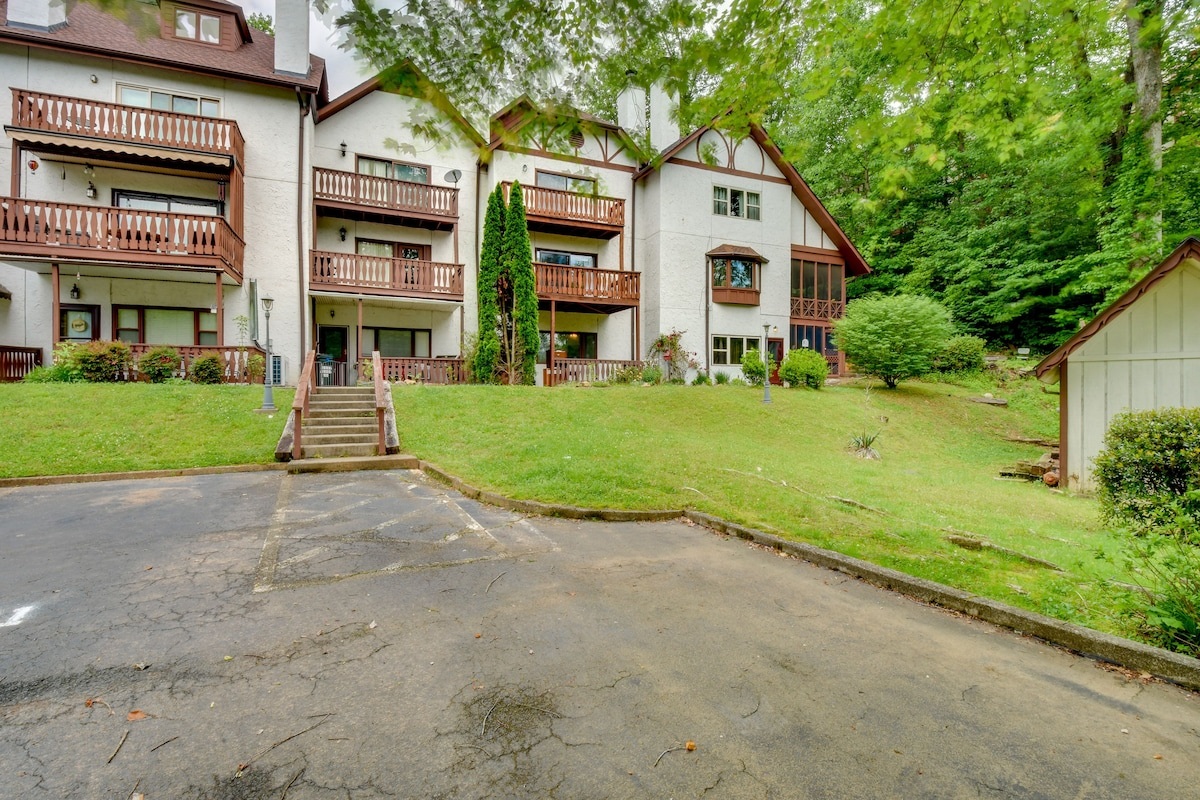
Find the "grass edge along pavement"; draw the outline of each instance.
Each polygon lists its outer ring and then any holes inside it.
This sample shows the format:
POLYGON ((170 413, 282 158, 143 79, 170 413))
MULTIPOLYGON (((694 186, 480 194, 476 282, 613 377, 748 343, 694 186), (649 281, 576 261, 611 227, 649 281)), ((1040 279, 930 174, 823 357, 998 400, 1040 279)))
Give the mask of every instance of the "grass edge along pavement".
MULTIPOLYGON (((963 613, 999 627, 1035 637, 1085 656, 1170 682, 1194 691, 1200 691, 1200 660, 1038 614, 819 547, 787 539, 693 510, 665 510, 594 509, 519 500, 480 490, 428 462, 420 461, 418 467, 424 474, 472 499, 525 514, 605 521, 662 521, 680 518, 722 535, 733 536, 830 570, 841 572, 870 584, 928 604, 963 613)), ((0 479, 0 488, 104 481, 275 470, 282 471, 287 465, 259 465, 251 464, 176 470, 31 477, 0 479)))

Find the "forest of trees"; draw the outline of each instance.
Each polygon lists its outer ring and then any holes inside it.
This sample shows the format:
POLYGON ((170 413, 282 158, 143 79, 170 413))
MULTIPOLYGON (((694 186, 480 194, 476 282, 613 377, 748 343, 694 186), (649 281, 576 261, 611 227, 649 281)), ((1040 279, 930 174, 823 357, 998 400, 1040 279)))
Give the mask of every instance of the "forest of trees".
POLYGON ((487 3, 422 0, 384 11, 367 0, 346 0, 339 17, 346 42, 379 67, 411 57, 477 122, 520 92, 613 118, 616 95, 633 69, 640 83, 662 78, 680 93, 682 129, 714 121, 737 132, 752 120, 764 123, 863 253, 875 273, 854 283, 850 296, 907 291, 944 302, 961 332, 982 336, 994 347, 1028 346, 1043 352, 1058 344, 1186 237, 1200 234, 1200 12, 1190 0, 915 0, 903 3, 844 0, 510 0, 487 3))

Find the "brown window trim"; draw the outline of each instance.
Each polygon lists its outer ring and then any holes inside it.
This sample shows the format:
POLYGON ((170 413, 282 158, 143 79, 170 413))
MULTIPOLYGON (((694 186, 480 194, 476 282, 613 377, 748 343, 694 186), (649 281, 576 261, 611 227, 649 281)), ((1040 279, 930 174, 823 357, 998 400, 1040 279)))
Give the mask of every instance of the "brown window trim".
MULTIPOLYGON (((363 331, 372 331, 372 337, 375 344, 375 349, 378 349, 378 331, 409 332, 412 336, 409 343, 415 345, 417 333, 424 333, 428 335, 429 355, 415 355, 407 356, 406 358, 432 358, 432 329, 425 329, 407 328, 384 326, 364 326, 363 331)), ((387 358, 390 356, 383 356, 387 358)))
POLYGON ((223 48, 222 31, 227 21, 226 16, 221 14, 184 5, 172 5, 170 17, 165 24, 169 37, 176 40, 224 49, 228 47, 223 48), (176 16, 180 12, 196 14, 196 35, 192 37, 181 36, 177 34, 176 23, 176 16), (213 42, 206 41, 200 38, 201 16, 213 18, 218 21, 218 36, 217 41, 213 42))
MULTIPOLYGON (((398 165, 421 168, 426 171, 427 181, 423 184, 418 185, 432 185, 433 170, 431 165, 417 162, 410 162, 392 158, 375 156, 355 152, 355 170, 356 174, 364 174, 359 172, 359 161, 365 159, 373 161, 384 162, 394 165, 398 165)), ((418 183, 415 181, 405 181, 411 183, 418 183)), ((391 178, 394 180, 405 180, 403 179, 391 178)))
POLYGON ((551 175, 565 178, 569 181, 576 180, 590 181, 592 185, 592 191, 589 195, 599 197, 599 182, 598 178, 587 175, 575 175, 568 173, 536 168, 535 173, 534 188, 545 188, 554 191, 572 191, 570 190, 555 190, 548 187, 541 187, 537 179, 540 174, 551 175))
POLYGON ((417 260, 424 261, 431 261, 431 245, 389 240, 381 240, 364 237, 355 237, 355 254, 358 254, 358 244, 362 242, 366 243, 388 245, 392 247, 392 258, 402 258, 398 255, 400 248, 405 247, 418 249, 420 253, 417 260))
POLYGON ((201 344, 199 341, 201 333, 217 334, 221 321, 214 319, 214 329, 200 329, 200 319, 202 314, 213 314, 211 307, 204 308, 190 307, 156 306, 148 306, 125 304, 113 304, 111 324, 112 332, 112 339, 116 341, 118 334, 118 319, 120 310, 128 309, 137 310, 138 316, 138 344, 162 344, 145 341, 145 311, 150 310, 177 311, 188 311, 193 313, 193 343, 189 345, 174 345, 176 346, 207 347, 218 347, 214 344, 201 344))
MULTIPOLYGON (((560 248, 548 247, 534 247, 534 259, 535 263, 544 263, 553 266, 572 266, 568 265, 553 264, 550 262, 542 262, 537 260, 537 251, 549 251, 563 253, 572 256, 587 256, 592 259, 593 265, 591 268, 598 268, 599 256, 597 253, 578 251, 573 251, 560 248)), ((587 267, 578 267, 581 268, 589 268, 587 267)))
POLYGON ((100 305, 84 304, 59 303, 59 320, 56 322, 59 327, 59 336, 60 340, 65 341, 70 338, 64 328, 64 323, 67 316, 62 312, 71 311, 85 311, 90 312, 92 319, 91 328, 93 339, 90 341, 95 341, 99 339, 100 311, 100 305))
POLYGON ((763 263, 751 258, 739 258, 735 259, 724 257, 718 259, 709 257, 708 262, 709 277, 713 302, 727 304, 751 306, 760 306, 761 269, 763 263), (734 260, 744 261, 753 265, 752 276, 752 287, 732 287, 732 269, 727 267, 724 282, 720 284, 713 283, 715 263, 720 260, 728 262, 734 260))

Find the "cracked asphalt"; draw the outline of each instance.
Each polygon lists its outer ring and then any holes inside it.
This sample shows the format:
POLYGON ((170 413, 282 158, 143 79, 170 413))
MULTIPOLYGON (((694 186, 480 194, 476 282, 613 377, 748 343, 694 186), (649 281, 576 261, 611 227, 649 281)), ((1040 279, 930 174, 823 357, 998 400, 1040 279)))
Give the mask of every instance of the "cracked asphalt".
POLYGON ((920 604, 796 560, 683 523, 604 523, 530 518, 475 503, 408 471, 293 476, 268 472, 0 490, 0 798, 292 798, 1200 798, 1200 697, 1172 686, 1139 680, 1024 637, 920 604))

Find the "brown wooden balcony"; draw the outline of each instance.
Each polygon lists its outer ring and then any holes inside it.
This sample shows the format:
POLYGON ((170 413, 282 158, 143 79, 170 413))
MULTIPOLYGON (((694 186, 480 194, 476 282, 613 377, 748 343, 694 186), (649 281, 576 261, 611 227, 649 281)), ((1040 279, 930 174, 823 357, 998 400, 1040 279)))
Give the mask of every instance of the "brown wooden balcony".
MULTIPOLYGON (((617 198, 522 185, 522 194, 526 210, 527 223, 530 230, 605 239, 610 239, 623 232, 625 219, 624 210, 625 201, 617 198)), ((503 182, 506 199, 511 191, 512 182, 503 182)))
POLYGON ((458 221, 458 188, 425 184, 314 167, 313 182, 314 205, 320 215, 404 225, 437 230, 451 230, 458 221))
POLYGON ((240 285, 245 244, 222 217, 60 203, 20 198, 0 198, 0 255, 30 260, 78 261, 108 263, 156 268, 226 272, 240 285))
POLYGON ((791 297, 791 304, 790 317, 794 319, 823 320, 839 319, 843 316, 845 305, 842 300, 821 300, 809 298, 803 298, 791 297))
POLYGON ((61 148, 92 149, 124 155, 164 155, 163 150, 222 157, 239 165, 244 163, 244 140, 236 121, 122 105, 115 103, 68 97, 14 88, 12 121, 9 131, 13 138, 61 148), (112 144, 127 146, 113 149, 112 144))
POLYGON ((555 300, 561 310, 576 310, 594 313, 612 313, 638 305, 640 297, 640 273, 629 271, 618 271, 584 267, 535 263, 537 293, 543 307, 548 307, 548 301, 555 300))
POLYGON ((310 254, 310 289, 315 290, 435 299, 458 302, 463 301, 463 265, 420 260, 393 258, 313 250, 310 254))
POLYGON ((15 382, 23 380, 25 375, 35 368, 43 365, 43 350, 39 347, 31 347, 0 345, 0 382, 15 382))

